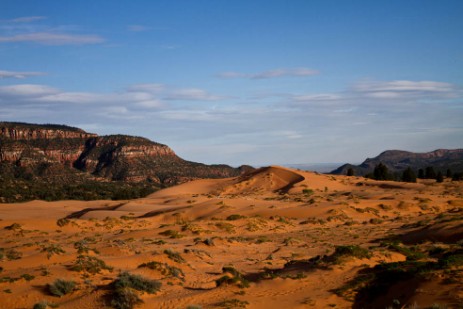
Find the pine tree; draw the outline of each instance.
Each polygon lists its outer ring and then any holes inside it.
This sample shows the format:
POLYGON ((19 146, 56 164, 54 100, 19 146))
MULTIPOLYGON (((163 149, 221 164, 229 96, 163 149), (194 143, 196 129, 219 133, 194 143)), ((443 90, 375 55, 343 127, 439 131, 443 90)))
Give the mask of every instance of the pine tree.
POLYGON ((416 182, 416 175, 414 171, 409 167, 403 172, 402 177, 402 181, 407 182, 416 182))
POLYGON ((424 170, 423 169, 419 169, 418 172, 418 178, 423 179, 425 177, 424 170))
POLYGON ((449 178, 451 178, 452 177, 452 173, 450 169, 447 169, 446 173, 446 177, 449 178))
POLYGON ((379 163, 375 168, 373 174, 373 178, 377 180, 385 180, 389 179, 389 175, 387 166, 381 163, 379 163))
POLYGON ((435 179, 436 177, 437 176, 435 171, 433 167, 432 166, 428 166, 427 168, 426 166, 425 174, 425 178, 430 179, 435 179))
POLYGON ((441 171, 440 170, 437 174, 436 178, 436 182, 441 183, 442 183, 444 179, 443 175, 441 171))

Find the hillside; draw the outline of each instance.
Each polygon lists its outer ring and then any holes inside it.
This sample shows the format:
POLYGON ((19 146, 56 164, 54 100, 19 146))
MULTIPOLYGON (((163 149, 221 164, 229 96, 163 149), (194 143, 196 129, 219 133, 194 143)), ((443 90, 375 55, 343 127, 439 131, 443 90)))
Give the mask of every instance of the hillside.
POLYGON ((51 200, 66 198, 79 199, 114 198, 115 191, 121 197, 121 188, 144 192, 139 194, 130 194, 126 197, 136 197, 160 188, 199 178, 220 178, 236 176, 251 167, 233 168, 226 165, 208 165, 187 161, 177 156, 173 150, 167 146, 139 137, 120 135, 99 136, 79 129, 62 125, 39 125, 20 123, 0 122, 0 179, 3 185, 0 191, 0 201, 19 201, 37 198, 51 200))
POLYGON ((443 149, 439 149, 434 151, 425 153, 418 153, 396 150, 390 150, 382 152, 381 154, 374 158, 369 158, 359 165, 345 164, 330 172, 332 174, 345 175, 350 167, 354 170, 354 175, 363 176, 374 171, 375 166, 381 163, 387 166, 390 172, 395 173, 400 173, 409 167, 416 171, 431 166, 437 171, 444 173, 449 169, 453 172, 463 172, 463 149, 457 149, 451 150, 443 149))

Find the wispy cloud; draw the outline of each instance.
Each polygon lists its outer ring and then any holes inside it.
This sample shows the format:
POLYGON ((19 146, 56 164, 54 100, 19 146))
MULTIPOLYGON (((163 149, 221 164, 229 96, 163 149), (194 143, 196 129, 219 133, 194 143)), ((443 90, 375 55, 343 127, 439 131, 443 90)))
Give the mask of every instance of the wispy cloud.
POLYGON ((19 85, 0 86, 0 101, 10 102, 13 104, 31 103, 54 104, 88 104, 109 105, 129 107, 133 109, 156 109, 164 107, 176 101, 188 102, 189 101, 217 101, 225 98, 224 96, 214 95, 205 90, 196 88, 183 88, 171 87, 160 84, 141 84, 133 85, 120 92, 101 93, 87 92, 71 92, 62 90, 44 85, 28 84, 17 84, 19 85))
POLYGON ((222 72, 216 75, 220 78, 226 79, 237 78, 241 78, 254 79, 256 80, 261 79, 265 79, 283 77, 301 77, 315 75, 319 74, 319 71, 307 68, 300 67, 302 68, 282 68, 276 69, 255 73, 243 73, 230 71, 228 72, 222 72))
POLYGON ((195 88, 189 88, 187 89, 174 89, 170 91, 165 97, 166 100, 177 100, 198 101, 216 101, 221 100, 227 97, 212 94, 204 90, 195 88))
POLYGON ((104 38, 95 34, 84 34, 76 33, 80 27, 72 26, 56 26, 52 27, 42 23, 35 23, 38 21, 44 20, 45 16, 29 16, 27 17, 21 17, 9 20, 0 21, 0 43, 18 43, 27 42, 45 45, 77 45, 96 44, 105 42, 104 38))
POLYGON ((381 99, 397 99, 407 97, 421 97, 425 96, 452 97, 457 96, 458 89, 455 85, 448 83, 432 81, 419 81, 397 80, 395 81, 367 81, 356 83, 352 89, 355 93, 359 93, 369 97, 381 99))
POLYGON ((28 16, 24 17, 21 17, 9 20, 7 21, 14 23, 28 23, 37 21, 46 19, 46 17, 44 16, 28 16))
POLYGON ((12 103, 16 103, 14 99, 20 99, 29 98, 33 100, 36 99, 41 98, 45 96, 59 93, 59 90, 48 86, 43 85, 26 84, 22 84, 18 85, 0 86, 0 100, 5 98, 9 99, 13 99, 12 103))
POLYGON ((39 76, 46 75, 46 73, 40 72, 26 72, 8 71, 0 70, 0 79, 5 78, 11 78, 22 79, 35 76, 39 76))
POLYGON ((129 25, 128 27, 127 25, 127 30, 131 32, 142 32, 150 30, 151 28, 146 26, 140 25, 129 25))
POLYGON ((10 36, 0 36, 0 42, 32 42, 47 45, 74 45, 95 44, 104 42, 105 40, 101 37, 97 35, 80 35, 59 33, 43 32, 37 32, 35 33, 21 34, 10 36))

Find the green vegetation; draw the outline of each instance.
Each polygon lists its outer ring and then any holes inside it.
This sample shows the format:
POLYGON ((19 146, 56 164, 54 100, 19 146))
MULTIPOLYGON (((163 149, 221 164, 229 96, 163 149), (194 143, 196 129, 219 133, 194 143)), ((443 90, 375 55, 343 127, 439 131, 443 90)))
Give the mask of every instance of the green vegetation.
POLYGON ((164 249, 164 254, 166 254, 168 258, 178 263, 186 263, 185 259, 180 255, 180 253, 172 251, 173 250, 167 249, 165 251, 164 249))
POLYGON ((76 289, 76 283, 73 281, 69 281, 61 279, 56 279, 52 284, 48 284, 47 287, 48 290, 51 295, 61 297, 72 292, 76 289))
POLYGON ((41 252, 46 252, 47 254, 47 258, 50 259, 54 254, 59 255, 65 253, 65 251, 66 250, 62 249, 61 245, 57 244, 51 244, 42 247, 41 252))
POLYGON ((119 309, 131 309, 138 304, 143 303, 137 292, 146 292, 150 294, 153 294, 159 291, 161 287, 161 283, 159 281, 148 279, 138 275, 134 275, 127 272, 122 272, 124 273, 119 274, 118 278, 111 283, 111 286, 113 290, 111 297, 111 304, 114 308, 119 309))
MULTIPOLYGON (((49 201, 62 200, 93 200, 104 199, 119 200, 132 199, 144 197, 156 191, 158 188, 152 184, 146 183, 129 183, 113 181, 114 182, 101 182, 89 179, 82 173, 71 172, 64 170, 58 175, 43 175, 43 177, 36 177, 30 172, 21 167, 10 167, 15 171, 5 171, 7 163, 0 163, 0 182, 3 184, 0 187, 0 202, 22 202, 37 199, 49 201)), ((61 224, 65 224, 65 221, 60 221, 56 224, 61 224)))
POLYGON ((402 181, 406 182, 410 182, 415 183, 416 181, 416 176, 413 170, 409 167, 403 172, 402 177, 402 181))
POLYGON ((183 281, 185 276, 181 269, 173 266, 168 265, 167 263, 163 263, 155 261, 150 261, 152 262, 144 263, 138 266, 138 268, 142 268, 145 267, 150 269, 159 271, 162 275, 169 277, 173 277, 182 279, 183 281))
POLYGON ((113 271, 113 268, 109 266, 102 260, 95 257, 82 255, 79 255, 77 259, 74 263, 74 264, 69 267, 69 269, 73 271, 86 272, 91 274, 95 274, 99 273, 103 270, 113 271))
POLYGON ((167 231, 160 232, 159 235, 168 236, 169 238, 176 239, 184 237, 185 236, 181 234, 177 231, 173 230, 165 230, 167 231))
POLYGON ((229 215, 226 219, 226 220, 231 221, 238 220, 246 217, 238 214, 231 214, 233 215, 229 215))
POLYGON ((244 278, 242 274, 233 267, 223 267, 222 271, 224 274, 223 276, 216 280, 216 285, 219 286, 226 284, 234 284, 241 288, 245 288, 249 287, 249 281, 244 278))

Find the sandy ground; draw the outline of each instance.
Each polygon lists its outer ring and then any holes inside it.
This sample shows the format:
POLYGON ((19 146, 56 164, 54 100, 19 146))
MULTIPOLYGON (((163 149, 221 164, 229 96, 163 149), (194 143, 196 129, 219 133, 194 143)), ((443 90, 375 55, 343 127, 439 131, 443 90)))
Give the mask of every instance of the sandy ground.
MULTIPOLYGON (((404 244, 430 243, 444 245, 461 243, 463 235, 463 183, 446 181, 440 184, 430 181, 413 184, 369 180, 357 177, 323 175, 278 167, 267 167, 243 177, 218 180, 199 180, 157 192, 145 198, 127 201, 65 201, 53 202, 33 201, 24 204, 0 204, 0 308, 32 308, 37 302, 46 301, 62 308, 111 308, 111 283, 123 270, 162 282, 161 290, 155 294, 139 293, 143 301, 139 308, 254 308, 359 308, 353 298, 333 292, 351 280, 363 269, 385 262, 405 261, 406 256, 380 246, 383 239, 397 235, 404 244), (331 255, 339 245, 359 245, 372 253, 370 258, 351 258, 330 267, 314 268, 303 262, 316 256, 331 255), (93 273, 71 270, 79 255, 99 258, 114 269, 93 273), (48 292, 47 285, 58 279, 74 280, 78 289, 62 297, 53 296, 48 292), (230 266, 240 272, 250 284, 244 288, 240 282, 218 285, 216 280, 225 275, 222 268, 230 266), (181 270, 175 274, 138 266, 153 261, 181 270), (179 254, 184 260, 172 260, 165 250, 179 254), (452 220, 437 220, 450 215, 452 220), (278 274, 266 277, 266 273, 278 274)), ((453 309, 463 305, 463 286, 458 281, 444 285, 441 278, 431 278, 405 286, 396 286, 384 292, 384 299, 365 308, 386 308, 396 297, 406 299, 398 308, 426 308, 439 303, 453 309)), ((461 268, 457 268, 453 276, 461 276, 461 268)))

